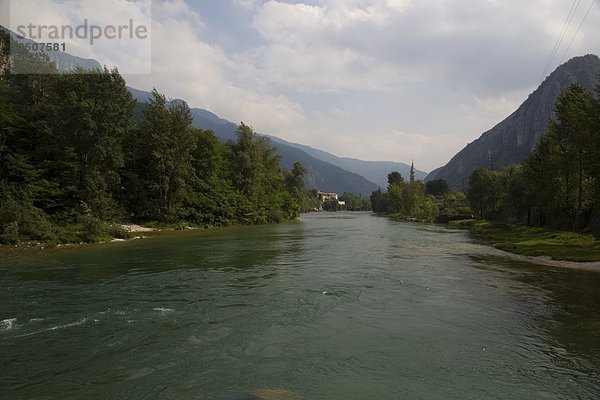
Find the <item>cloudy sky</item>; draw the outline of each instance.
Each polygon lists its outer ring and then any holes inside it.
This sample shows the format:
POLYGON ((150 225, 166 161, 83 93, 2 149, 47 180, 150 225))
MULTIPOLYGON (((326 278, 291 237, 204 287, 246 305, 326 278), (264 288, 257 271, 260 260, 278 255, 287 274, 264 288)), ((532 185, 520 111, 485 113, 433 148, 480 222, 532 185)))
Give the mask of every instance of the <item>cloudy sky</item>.
MULTIPOLYGON (((428 171, 446 163, 455 153, 514 111, 539 84, 546 64, 572 7, 577 9, 549 71, 573 56, 600 52, 600 3, 593 6, 578 34, 574 35, 594 0, 306 0, 302 1, 280 0, 154 0, 152 8, 152 75, 126 75, 129 84, 140 89, 156 88, 170 97, 186 99, 192 107, 205 108, 233 122, 244 121, 258 131, 326 150, 338 155, 372 160, 415 161, 417 168, 428 171)), ((85 54, 105 63, 117 62, 105 54, 85 54)), ((119 3, 103 10, 117 9, 127 0, 104 0, 93 4, 119 3)))

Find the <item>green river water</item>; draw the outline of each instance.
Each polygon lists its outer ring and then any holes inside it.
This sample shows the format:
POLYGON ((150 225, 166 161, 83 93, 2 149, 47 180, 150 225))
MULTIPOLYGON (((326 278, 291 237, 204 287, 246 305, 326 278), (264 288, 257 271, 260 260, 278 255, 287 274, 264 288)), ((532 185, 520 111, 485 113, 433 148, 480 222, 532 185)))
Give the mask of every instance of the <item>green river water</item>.
POLYGON ((258 398, 319 399, 600 399, 600 273, 545 267, 512 260, 472 241, 465 232, 432 225, 398 222, 364 213, 319 213, 303 215, 298 223, 164 234, 142 240, 29 253, 0 253, 0 399, 207 399, 240 400, 258 398))

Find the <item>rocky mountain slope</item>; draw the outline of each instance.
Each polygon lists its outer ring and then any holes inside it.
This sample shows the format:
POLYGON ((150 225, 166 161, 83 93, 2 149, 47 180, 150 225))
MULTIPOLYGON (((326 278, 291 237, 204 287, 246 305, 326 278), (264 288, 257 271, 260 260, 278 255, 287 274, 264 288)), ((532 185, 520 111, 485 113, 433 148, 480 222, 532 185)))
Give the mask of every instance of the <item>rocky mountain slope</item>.
POLYGON ((555 102, 562 89, 574 83, 579 83, 591 92, 600 81, 600 59, 595 55, 587 55, 580 57, 576 57, 561 65, 551 74, 540 85, 515 112, 473 142, 469 144, 457 154, 444 166, 433 171, 428 175, 427 180, 438 179, 445 179, 454 188, 463 189, 471 173, 478 167, 488 167, 499 168, 505 165, 523 162, 538 142, 540 137, 546 133, 549 122, 554 116, 553 110, 555 102))

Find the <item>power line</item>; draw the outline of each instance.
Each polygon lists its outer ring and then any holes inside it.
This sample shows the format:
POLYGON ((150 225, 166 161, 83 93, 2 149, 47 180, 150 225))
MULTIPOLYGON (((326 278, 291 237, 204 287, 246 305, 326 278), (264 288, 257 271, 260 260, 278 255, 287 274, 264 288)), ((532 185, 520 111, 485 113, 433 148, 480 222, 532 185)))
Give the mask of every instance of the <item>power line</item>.
POLYGON ((573 36, 561 59, 559 63, 559 64, 563 64, 562 63, 571 47, 576 37, 584 23, 590 13, 591 10, 596 0, 592 0, 592 1, 578 28, 574 35, 573 36))
POLYGON ((581 0, 573 0, 571 7, 567 16, 563 24, 563 26, 559 35, 552 51, 548 59, 543 72, 540 78, 539 83, 541 83, 545 77, 560 46, 565 35, 580 4, 581 0))

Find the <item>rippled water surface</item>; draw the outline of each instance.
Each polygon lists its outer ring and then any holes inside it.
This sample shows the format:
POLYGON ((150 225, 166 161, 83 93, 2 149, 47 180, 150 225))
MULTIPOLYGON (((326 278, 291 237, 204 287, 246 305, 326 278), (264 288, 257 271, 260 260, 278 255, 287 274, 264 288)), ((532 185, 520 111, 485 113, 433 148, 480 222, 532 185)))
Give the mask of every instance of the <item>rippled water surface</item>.
POLYGON ((469 240, 465 233, 437 226, 395 222, 365 213, 307 214, 294 224, 163 234, 146 240, 35 253, 0 255, 0 398, 21 399, 81 398, 247 399, 260 398, 314 399, 600 399, 600 273, 548 268, 500 257, 469 240))

